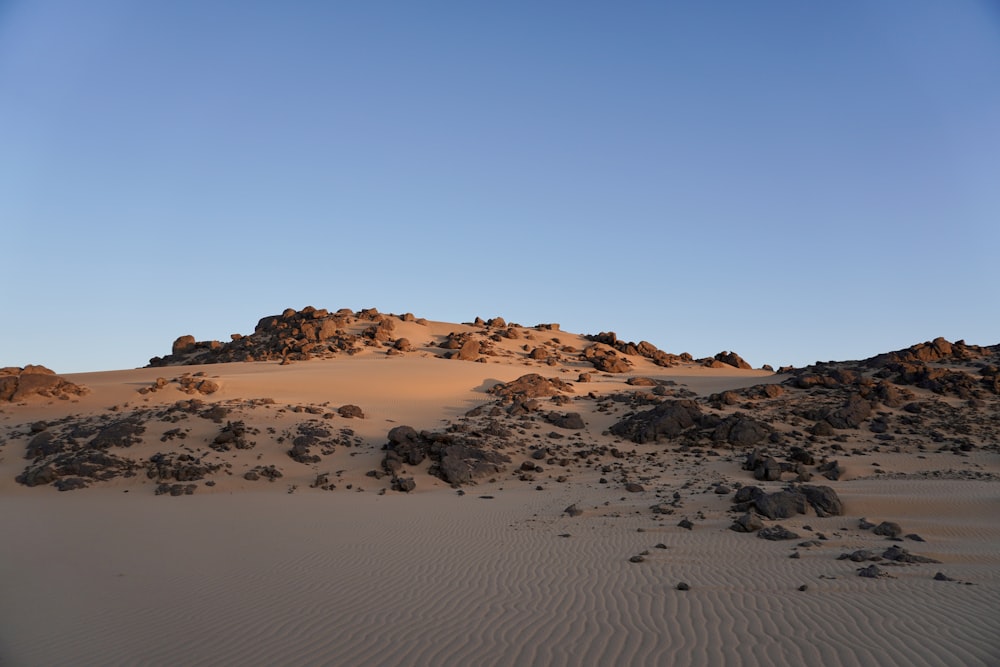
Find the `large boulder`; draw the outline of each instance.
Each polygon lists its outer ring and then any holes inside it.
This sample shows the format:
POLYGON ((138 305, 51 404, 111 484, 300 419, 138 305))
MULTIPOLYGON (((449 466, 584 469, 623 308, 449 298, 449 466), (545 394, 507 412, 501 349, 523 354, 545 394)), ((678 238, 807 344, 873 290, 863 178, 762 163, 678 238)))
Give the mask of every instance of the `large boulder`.
POLYGON ((856 429, 871 415, 872 409, 871 403, 866 400, 857 394, 852 394, 847 400, 844 405, 827 416, 826 421, 835 428, 840 429, 856 429))
POLYGON ((564 392, 574 392, 572 385, 558 378, 546 378, 534 372, 520 377, 510 382, 497 384, 489 389, 488 393, 495 395, 507 400, 520 399, 527 399, 554 396, 564 392))
POLYGON ((724 351, 715 355, 714 359, 730 366, 740 369, 752 369, 752 367, 735 352, 724 351))
POLYGON ((684 431, 698 424, 702 418, 701 408, 693 400, 683 399, 665 401, 654 408, 628 417, 611 426, 610 433, 625 438, 637 443, 655 442, 661 438, 674 438, 684 431))
POLYGON ((86 388, 75 384, 56 374, 51 370, 41 365, 28 365, 22 368, 18 367, 7 367, 0 369, 0 401, 18 402, 36 396, 65 399, 73 396, 78 396, 87 392, 86 388))

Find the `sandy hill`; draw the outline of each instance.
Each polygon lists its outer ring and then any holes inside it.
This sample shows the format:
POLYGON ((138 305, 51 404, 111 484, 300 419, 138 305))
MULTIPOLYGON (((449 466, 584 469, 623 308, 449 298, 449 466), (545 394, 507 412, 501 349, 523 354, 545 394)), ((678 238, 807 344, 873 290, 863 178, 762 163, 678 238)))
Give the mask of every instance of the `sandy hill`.
MULTIPOLYGON (((370 609, 355 624, 331 617, 320 624, 326 638, 306 639, 291 625, 273 637, 282 650, 263 650, 259 633, 276 620, 266 612, 241 612, 237 625, 210 624, 215 634, 244 647, 227 654, 186 620, 166 613, 144 625, 137 597, 116 597, 114 618, 132 628, 113 648, 98 648, 115 635, 100 618, 80 625, 81 603, 61 616, 67 638, 45 650, 29 615, 11 601, 1 610, 18 634, 0 634, 0 662, 99 664, 120 661, 183 663, 453 664, 657 664, 679 657, 660 624, 643 619, 649 606, 628 607, 629 597, 659 590, 653 608, 677 604, 714 622, 677 626, 701 652, 689 664, 718 664, 741 656, 735 647, 708 648, 722 628, 748 623, 755 608, 825 615, 828 625, 819 648, 804 649, 780 634, 758 639, 770 664, 800 664, 833 656, 846 663, 914 664, 931 654, 931 663, 986 664, 999 653, 1000 529, 996 517, 1000 472, 1000 346, 982 347, 939 339, 863 360, 824 363, 800 369, 752 369, 734 352, 701 360, 618 339, 614 333, 573 334, 552 323, 524 327, 499 318, 454 324, 401 315, 307 308, 261 319, 253 332, 222 342, 179 337, 169 353, 142 369, 58 376, 38 366, 3 370, 0 379, 0 491, 12 509, 5 528, 31 537, 2 564, 38 573, 51 549, 65 549, 80 525, 94 525, 86 507, 107 516, 159 515, 162 530, 208 545, 205 568, 225 581, 220 602, 200 601, 199 614, 218 614, 252 579, 286 615, 305 621, 278 584, 319 606, 318 590, 293 580, 260 581, 275 558, 313 572, 336 554, 347 561, 356 534, 381 547, 375 572, 361 563, 345 567, 339 585, 367 581, 371 591, 421 590, 406 602, 370 609), (880 615, 894 604, 924 604, 945 590, 948 604, 902 631, 905 640, 885 646, 847 644, 858 612, 871 623, 871 637, 888 631, 880 615), (363 625, 407 618, 404 647, 378 658, 365 652, 378 644, 363 625), (502 606, 452 616, 471 587, 502 606), (858 611, 855 581, 859 572, 886 596, 858 611), (427 644, 422 634, 435 614, 462 631, 427 644), (544 560, 580 536, 573 567, 549 569, 544 560), (224 568, 247 539, 258 551, 244 575, 224 568), (513 597, 481 584, 470 562, 489 562, 501 590, 526 589, 513 597), (559 629, 565 603, 595 615, 576 630, 559 629), (148 646, 157 623, 170 635, 196 638, 185 645, 148 646), (400 551, 368 525, 388 526, 409 545, 400 551), (289 535, 268 547, 246 536, 259 529, 289 535), (573 591, 591 590, 580 578, 597 577, 609 586, 579 601, 573 591), (942 620, 962 606, 963 631, 943 632, 942 620), (429 589, 400 577, 411 566, 427 578, 429 589), (941 588, 949 579, 974 583, 967 594, 941 588), (508 618, 503 604, 532 606, 535 612, 508 618), (799 596, 756 599, 773 586, 799 596), (237 542, 214 542, 222 520, 237 542), (507 560, 479 552, 477 534, 507 560), (631 623, 626 630, 601 616, 608 610, 631 623), (803 595, 815 587, 827 592, 826 602, 803 595), (280 505, 311 519, 290 522, 280 505), (54 529, 37 535, 29 517, 54 529), (91 659, 75 660, 64 652, 85 650, 91 659), (338 507, 336 529, 322 528, 338 507), (636 642, 626 649, 615 637, 623 634, 636 642), (692 596, 675 600, 678 584, 692 596), (749 571, 744 556, 760 560, 749 571)), ((176 576, 171 585, 190 591, 171 548, 157 554, 134 552, 176 576)), ((125 533, 108 528, 101 539, 121 554, 137 548, 125 533)), ((117 558, 106 549, 70 542, 95 558, 117 558)), ((45 614, 65 601, 56 589, 47 589, 45 614)), ((32 597, 29 577, 10 600, 32 597)), ((82 582, 59 583, 77 592, 82 582)))

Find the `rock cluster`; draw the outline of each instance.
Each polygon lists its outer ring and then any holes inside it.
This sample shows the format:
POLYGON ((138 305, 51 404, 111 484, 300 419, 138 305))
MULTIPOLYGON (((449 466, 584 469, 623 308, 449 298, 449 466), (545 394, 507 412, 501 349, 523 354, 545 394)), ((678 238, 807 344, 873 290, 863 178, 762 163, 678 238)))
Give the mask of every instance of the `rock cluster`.
POLYGON ((41 365, 28 365, 24 367, 8 367, 0 368, 0 402, 17 402, 35 396, 64 399, 85 394, 87 389, 71 382, 56 374, 51 370, 41 365))
POLYGON ((640 444, 684 436, 695 440, 704 438, 714 442, 724 442, 734 446, 751 446, 771 437, 772 427, 742 413, 738 413, 723 417, 717 414, 704 412, 698 402, 690 399, 667 399, 652 408, 627 417, 611 426, 610 433, 640 444))
POLYGON ((281 314, 262 318, 251 335, 232 334, 232 341, 196 341, 193 336, 185 335, 175 340, 170 356, 151 358, 149 366, 156 367, 191 364, 201 364, 249 361, 280 360, 285 363, 316 358, 328 358, 341 353, 351 354, 366 346, 383 346, 401 353, 409 349, 409 341, 394 338, 395 322, 400 320, 415 321, 412 315, 398 316, 381 314, 375 309, 365 309, 355 313, 349 309, 342 309, 332 313, 324 309, 317 309, 310 306, 298 311, 288 308, 281 314), (365 325, 359 333, 350 333, 347 329, 360 324, 365 325))
POLYGON ((418 431, 408 426, 398 426, 389 431, 382 465, 386 473, 397 479, 404 466, 417 466, 426 459, 431 459, 430 473, 455 486, 472 483, 481 478, 495 475, 505 470, 511 459, 499 450, 503 447, 506 433, 499 429, 499 435, 488 435, 478 432, 464 432, 460 431, 442 432, 418 431))

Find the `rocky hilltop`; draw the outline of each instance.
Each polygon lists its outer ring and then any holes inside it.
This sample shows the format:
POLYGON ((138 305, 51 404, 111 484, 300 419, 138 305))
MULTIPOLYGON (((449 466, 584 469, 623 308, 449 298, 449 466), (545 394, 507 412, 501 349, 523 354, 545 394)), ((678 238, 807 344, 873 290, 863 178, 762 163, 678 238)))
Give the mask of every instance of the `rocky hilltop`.
MULTIPOLYGON (((16 477, 24 486, 52 485, 67 491, 122 477, 144 476, 167 489, 188 491, 235 474, 248 481, 314 474, 309 486, 334 487, 326 460, 343 447, 367 447, 379 454, 347 460, 387 489, 409 491, 416 487, 413 469, 457 486, 509 474, 532 482, 545 464, 561 469, 564 482, 592 470, 615 474, 622 487, 656 479, 649 466, 667 470, 678 455, 726 456, 755 481, 806 484, 818 476, 832 482, 845 476, 847 459, 887 451, 912 456, 935 452, 965 456, 974 451, 997 451, 1000 434, 1000 346, 983 347, 939 339, 858 361, 829 362, 775 374, 754 370, 734 352, 703 359, 663 352, 647 342, 624 342, 611 332, 585 336, 563 332, 556 323, 525 327, 496 318, 455 325, 370 310, 329 312, 311 307, 262 318, 251 335, 233 334, 231 342, 198 342, 191 336, 178 337, 169 356, 152 358, 151 368, 258 361, 302 362, 374 355, 527 366, 519 379, 489 384, 487 401, 436 431, 397 423, 366 439, 338 421, 364 418, 365 405, 294 404, 217 394, 225 382, 202 371, 157 377, 134 390, 150 406, 113 409, 7 427, 7 440, 21 446, 26 463, 16 477), (721 368, 735 374, 732 389, 699 394, 671 375, 673 371, 721 368), (284 455, 267 465, 257 465, 256 436, 284 455), (155 433, 163 447, 135 448, 155 433), (194 419, 220 426, 180 426, 194 419)), ((0 372, 0 399, 23 402, 31 394, 66 399, 86 391, 39 366, 0 372)))
MULTIPOLYGON (((356 311, 342 309, 332 313, 325 309, 306 307, 299 311, 289 308, 280 314, 261 318, 251 335, 232 334, 230 341, 196 341, 192 335, 181 336, 174 341, 170 355, 150 359, 149 367, 279 360, 286 363, 354 354, 366 349, 383 349, 387 355, 399 355, 414 351, 419 347, 435 350, 442 358, 486 362, 491 357, 511 357, 511 351, 502 349, 501 342, 525 340, 523 356, 552 365, 579 360, 599 371, 611 373, 628 373, 633 367, 632 358, 647 359, 662 368, 695 361, 689 354, 669 354, 644 341, 636 343, 620 341, 613 331, 582 337, 586 345, 528 346, 527 328, 499 317, 486 320, 480 318, 445 335, 431 336, 432 341, 420 346, 398 332, 402 323, 427 325, 428 321, 408 313, 403 315, 383 314, 372 308, 356 311)), ((704 366, 749 369, 750 365, 734 352, 723 351, 712 358, 696 360, 704 366)), ((531 329, 559 331, 559 324, 539 324, 531 329)))

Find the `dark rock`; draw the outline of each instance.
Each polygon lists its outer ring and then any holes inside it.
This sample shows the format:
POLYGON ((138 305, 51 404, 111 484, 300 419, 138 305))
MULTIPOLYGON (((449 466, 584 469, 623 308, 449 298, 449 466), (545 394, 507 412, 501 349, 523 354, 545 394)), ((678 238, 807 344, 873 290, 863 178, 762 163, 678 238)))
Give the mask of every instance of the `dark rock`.
POLYGON ((929 557, 911 553, 905 549, 897 545, 893 545, 883 552, 882 557, 887 560, 904 563, 941 563, 939 561, 929 557))
POLYGON ((773 458, 768 457, 759 460, 754 471, 754 478, 761 481, 777 481, 781 479, 782 469, 780 462, 773 458))
POLYGON ((858 576, 868 578, 872 578, 889 577, 888 573, 883 570, 876 565, 872 564, 864 568, 857 569, 858 576))
POLYGON ((753 368, 737 354, 734 352, 724 351, 715 355, 714 359, 730 366, 740 369, 751 369, 753 368))
POLYGON ((796 491, 783 490, 775 493, 761 495, 753 501, 755 507, 763 516, 769 519, 777 519, 790 518, 798 514, 805 514, 807 507, 806 495, 796 491))
POLYGON ((346 418, 357 418, 364 419, 364 414, 362 410, 358 405, 348 404, 340 407, 337 411, 340 416, 346 418))
POLYGON ((677 525, 682 528, 689 530, 693 530, 694 524, 687 519, 682 519, 677 525))
POLYGON ((561 415, 557 413, 550 413, 547 417, 547 421, 553 425, 562 428, 570 430, 581 430, 585 429, 585 424, 580 413, 574 412, 570 412, 561 415))
POLYGON ((870 403, 857 394, 852 394, 848 399, 844 405, 827 416, 826 421, 835 428, 840 429, 856 429, 871 415, 872 407, 870 403))
POLYGON ((748 533, 757 531, 763 528, 763 523, 757 515, 747 512, 735 520, 729 528, 734 531, 748 533))
POLYGON ((846 470, 835 460, 831 460, 821 464, 816 468, 823 476, 832 481, 839 480, 846 470))
POLYGON ((902 529, 898 523, 886 521, 884 521, 874 528, 873 533, 877 535, 893 538, 897 537, 902 533, 902 529))
POLYGON ((640 483, 630 482, 625 485, 625 490, 632 493, 643 492, 645 489, 640 483))
POLYGON ((844 513, 843 505, 838 495, 831 487, 825 486, 803 485, 797 488, 805 495, 807 501, 813 508, 818 517, 839 516, 844 513))
POLYGON ((576 504, 573 504, 564 509, 564 513, 571 517, 575 517, 579 516, 583 514, 583 510, 579 509, 576 504))
POLYGON ((676 586, 676 590, 681 591, 686 591, 690 590, 690 585, 685 582, 681 581, 683 582, 679 582, 676 586))
POLYGON ((402 478, 396 477, 391 480, 391 486, 393 490, 407 493, 414 490, 416 486, 415 482, 413 478, 402 478))
POLYGON ((776 525, 763 528, 757 531, 757 535, 759 538, 773 541, 800 539, 799 535, 787 529, 780 525, 776 525))
POLYGON ((678 436, 685 430, 698 424, 702 417, 701 408, 693 401, 685 399, 666 401, 650 410, 644 411, 622 420, 611 426, 610 433, 640 444, 655 441, 662 437, 671 438, 678 436))

